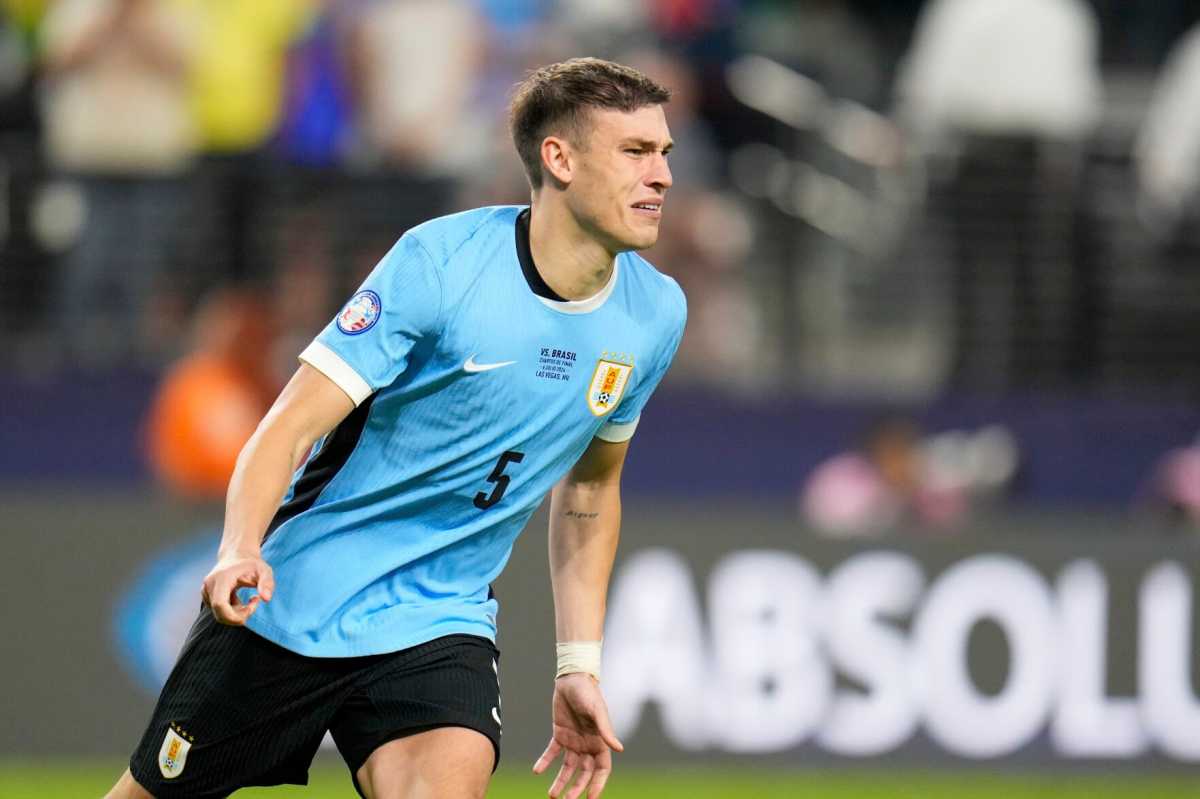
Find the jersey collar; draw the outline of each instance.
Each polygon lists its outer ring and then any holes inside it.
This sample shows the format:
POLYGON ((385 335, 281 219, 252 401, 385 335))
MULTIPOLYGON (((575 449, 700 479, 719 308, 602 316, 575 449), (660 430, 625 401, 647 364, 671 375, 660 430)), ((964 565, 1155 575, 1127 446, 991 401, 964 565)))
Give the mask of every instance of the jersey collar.
POLYGON ((579 300, 567 300, 556 293, 544 280, 533 261, 529 240, 529 228, 530 210, 527 206, 518 215, 515 226, 516 250, 523 275, 530 289, 539 301, 547 307, 560 312, 572 314, 588 313, 601 307, 615 289, 618 277, 620 262, 619 256, 615 261, 613 272, 605 286, 593 296, 579 300))

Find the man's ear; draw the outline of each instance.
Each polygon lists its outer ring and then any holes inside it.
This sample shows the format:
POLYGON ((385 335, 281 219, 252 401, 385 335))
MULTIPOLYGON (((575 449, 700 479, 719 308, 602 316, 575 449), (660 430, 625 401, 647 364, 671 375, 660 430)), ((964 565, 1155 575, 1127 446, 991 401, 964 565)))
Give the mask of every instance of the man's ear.
POLYGON ((542 166, 546 173, 547 177, 555 181, 560 187, 564 187, 570 183, 573 177, 575 162, 575 156, 570 144, 566 139, 553 136, 549 136, 543 139, 540 150, 542 166))

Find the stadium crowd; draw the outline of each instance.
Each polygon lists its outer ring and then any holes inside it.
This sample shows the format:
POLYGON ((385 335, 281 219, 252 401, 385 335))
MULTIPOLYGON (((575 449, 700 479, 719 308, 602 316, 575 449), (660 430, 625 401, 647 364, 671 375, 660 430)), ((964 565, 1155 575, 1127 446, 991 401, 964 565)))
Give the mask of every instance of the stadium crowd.
POLYGON ((1136 8, 1103 0, 1023 0, 998 11, 982 0, 888 3, 865 0, 640 0, 505 2, 496 0, 259 0, 215 4, 185 0, 5 0, 0 31, 0 154, 8 174, 0 301, 8 360, 29 366, 163 364, 185 349, 187 322, 206 290, 229 283, 254 285, 293 340, 309 336, 401 229, 433 213, 484 203, 524 202, 527 191, 507 144, 502 111, 510 86, 534 64, 585 52, 620 57, 673 85, 674 208, 653 258, 685 283, 695 312, 677 379, 750 387, 773 386, 895 393, 944 387, 1097 386, 1139 379, 1198 381, 1192 350, 1178 341, 1196 304, 1194 278, 1170 267, 1186 257, 1197 135, 1184 97, 1195 74, 1193 11, 1181 1, 1136 8), (1131 195, 1141 198, 1125 217, 1108 206, 1131 195))
POLYGON ((671 87, 674 186, 652 261, 679 280, 689 297, 690 325, 669 382, 750 398, 794 392, 859 400, 913 401, 954 392, 1070 391, 1083 396, 1140 393, 1191 396, 1200 388, 1200 274, 1194 269, 1200 126, 1191 89, 1200 78, 1200 11, 1183 0, 1134 5, 1111 0, 805 0, 229 0, 1 0, 0 34, 0 359, 12 373, 36 379, 133 369, 196 378, 219 352, 237 356, 237 339, 213 334, 214 318, 255 325, 263 354, 222 374, 247 374, 239 395, 256 409, 294 366, 294 358, 404 229, 431 216, 477 205, 528 202, 528 189, 507 138, 502 115, 511 87, 534 65, 589 52, 627 62, 671 87))

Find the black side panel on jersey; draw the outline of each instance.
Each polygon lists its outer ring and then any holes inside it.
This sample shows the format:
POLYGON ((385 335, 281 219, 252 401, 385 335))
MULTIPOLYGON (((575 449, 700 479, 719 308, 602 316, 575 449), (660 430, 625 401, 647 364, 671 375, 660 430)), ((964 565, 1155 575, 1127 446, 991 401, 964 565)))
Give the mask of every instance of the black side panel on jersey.
POLYGON ((281 506, 268 526, 264 542, 280 525, 311 507, 324 489, 346 462, 355 448, 362 434, 376 395, 373 394, 350 413, 327 438, 320 452, 309 460, 297 482, 292 498, 281 506))

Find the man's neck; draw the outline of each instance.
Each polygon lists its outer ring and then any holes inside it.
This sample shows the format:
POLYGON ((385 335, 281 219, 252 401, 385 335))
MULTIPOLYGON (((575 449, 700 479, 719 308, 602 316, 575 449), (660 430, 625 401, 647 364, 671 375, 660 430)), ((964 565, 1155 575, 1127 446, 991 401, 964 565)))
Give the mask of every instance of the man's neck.
POLYGON ((535 202, 531 209, 529 234, 530 252, 539 274, 553 291, 567 300, 580 300, 589 298, 600 292, 610 279, 614 268, 615 256, 579 226, 572 214, 561 203, 535 202))

